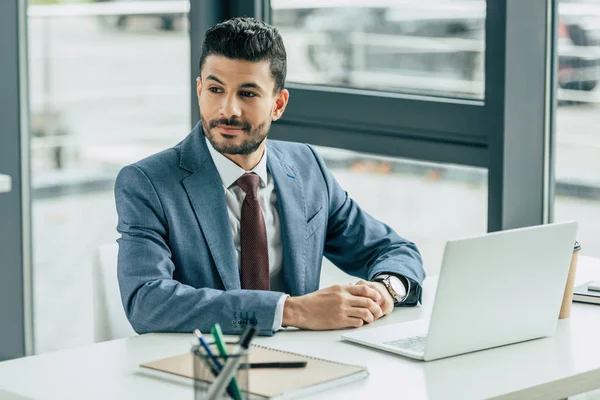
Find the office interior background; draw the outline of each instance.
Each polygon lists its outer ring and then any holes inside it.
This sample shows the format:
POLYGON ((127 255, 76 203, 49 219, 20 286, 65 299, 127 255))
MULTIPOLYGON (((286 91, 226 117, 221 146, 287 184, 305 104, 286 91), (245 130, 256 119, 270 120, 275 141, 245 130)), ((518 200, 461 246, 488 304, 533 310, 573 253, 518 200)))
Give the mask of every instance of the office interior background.
MULTIPOLYGON (((174 1, 4 0, 0 6, 1 92, 0 174, 12 176, 12 192, 0 194, 0 327, 0 360, 93 343, 93 273, 99 247, 117 240, 113 184, 120 167, 179 143, 198 119, 194 82, 203 32, 211 25, 232 16, 247 15, 265 19, 281 30, 288 53, 288 86, 292 96, 283 120, 274 124, 270 138, 314 143, 341 184, 362 207, 419 245, 428 275, 438 274, 446 240, 492 231, 564 220, 578 220, 582 254, 600 257, 600 0, 369 0, 174 1)), ((325 261, 324 279, 345 283, 353 281, 325 261)))

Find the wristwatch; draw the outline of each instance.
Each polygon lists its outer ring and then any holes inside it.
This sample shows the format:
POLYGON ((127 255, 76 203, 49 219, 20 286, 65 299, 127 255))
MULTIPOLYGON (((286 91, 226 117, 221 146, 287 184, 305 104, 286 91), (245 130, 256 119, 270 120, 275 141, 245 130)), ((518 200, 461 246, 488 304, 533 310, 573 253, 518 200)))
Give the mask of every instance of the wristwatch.
POLYGON ((407 279, 408 285, 408 289, 404 284, 398 277, 392 275, 386 274, 381 274, 374 278, 374 282, 382 282, 394 300, 394 304, 398 304, 404 302, 408 296, 408 294, 410 291, 410 283, 407 279))

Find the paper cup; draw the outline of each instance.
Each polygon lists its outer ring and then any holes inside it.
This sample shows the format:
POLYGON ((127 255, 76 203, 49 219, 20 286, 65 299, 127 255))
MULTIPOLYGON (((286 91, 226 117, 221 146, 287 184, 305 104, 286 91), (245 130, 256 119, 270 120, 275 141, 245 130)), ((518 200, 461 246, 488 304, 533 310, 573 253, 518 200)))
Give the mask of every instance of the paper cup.
POLYGON ((576 241, 575 243, 568 276, 564 293, 561 307, 559 315, 559 319, 563 319, 569 317, 571 313, 571 307, 573 299, 573 295, 575 278, 579 251, 581 249, 581 245, 576 241))

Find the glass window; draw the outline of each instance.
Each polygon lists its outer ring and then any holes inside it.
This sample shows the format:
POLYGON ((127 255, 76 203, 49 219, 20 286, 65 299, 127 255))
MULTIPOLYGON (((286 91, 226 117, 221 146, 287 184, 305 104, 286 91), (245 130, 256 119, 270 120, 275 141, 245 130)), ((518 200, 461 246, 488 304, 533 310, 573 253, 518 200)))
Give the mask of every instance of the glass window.
POLYGON ((582 254, 600 257, 600 166, 600 56, 600 0, 561 0, 559 7, 558 82, 558 97, 556 153, 556 190, 555 217, 556 221, 575 220, 579 221, 579 240, 582 244, 582 254))
POLYGON ((292 82, 361 88, 388 91, 481 99, 484 95, 485 0, 438 0, 432 1, 412 0, 378 0, 372 1, 328 0, 271 0, 272 22, 282 33, 288 54, 288 80, 292 82))
POLYGON ((117 237, 113 185, 117 173, 122 166, 178 143, 190 130, 189 56, 190 52, 185 3, 180 1, 164 2, 160 14, 143 2, 124 6, 121 1, 107 1, 92 5, 90 1, 77 1, 78 16, 68 16, 74 9, 61 4, 47 5, 58 1, 32 0, 28 9, 31 130, 33 260, 35 345, 37 353, 90 343, 93 339, 92 268, 98 246, 115 242, 117 237))
MULTIPOLYGON (((423 256, 425 271, 430 276, 439 274, 445 245, 448 240, 457 238, 483 234, 487 232, 487 170, 446 164, 418 162, 406 159, 382 157, 324 147, 317 147, 320 155, 324 158, 327 165, 342 187, 368 213, 392 227, 398 234, 416 243, 423 256)), ((337 283, 348 283, 356 281, 354 277, 344 274, 325 259, 321 280, 322 287, 337 283)))

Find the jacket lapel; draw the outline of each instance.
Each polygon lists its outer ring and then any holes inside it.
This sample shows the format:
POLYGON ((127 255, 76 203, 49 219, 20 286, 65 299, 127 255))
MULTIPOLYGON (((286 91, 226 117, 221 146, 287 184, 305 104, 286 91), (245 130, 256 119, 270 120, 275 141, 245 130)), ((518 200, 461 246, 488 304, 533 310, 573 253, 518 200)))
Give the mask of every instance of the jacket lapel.
POLYGON ((305 247, 304 236, 306 222, 304 193, 301 182, 293 167, 285 162, 281 153, 268 143, 268 156, 267 161, 268 169, 274 180, 277 196, 278 210, 280 217, 280 227, 283 250, 283 265, 284 281, 286 289, 290 295, 295 296, 305 294, 305 269, 303 268, 305 247))
POLYGON ((223 186, 220 178, 209 152, 202 132, 198 124, 193 131, 181 144, 181 158, 180 167, 193 173, 182 182, 192 205, 195 214, 206 240, 224 286, 226 290, 241 289, 238 267, 236 261, 235 253, 223 186))

